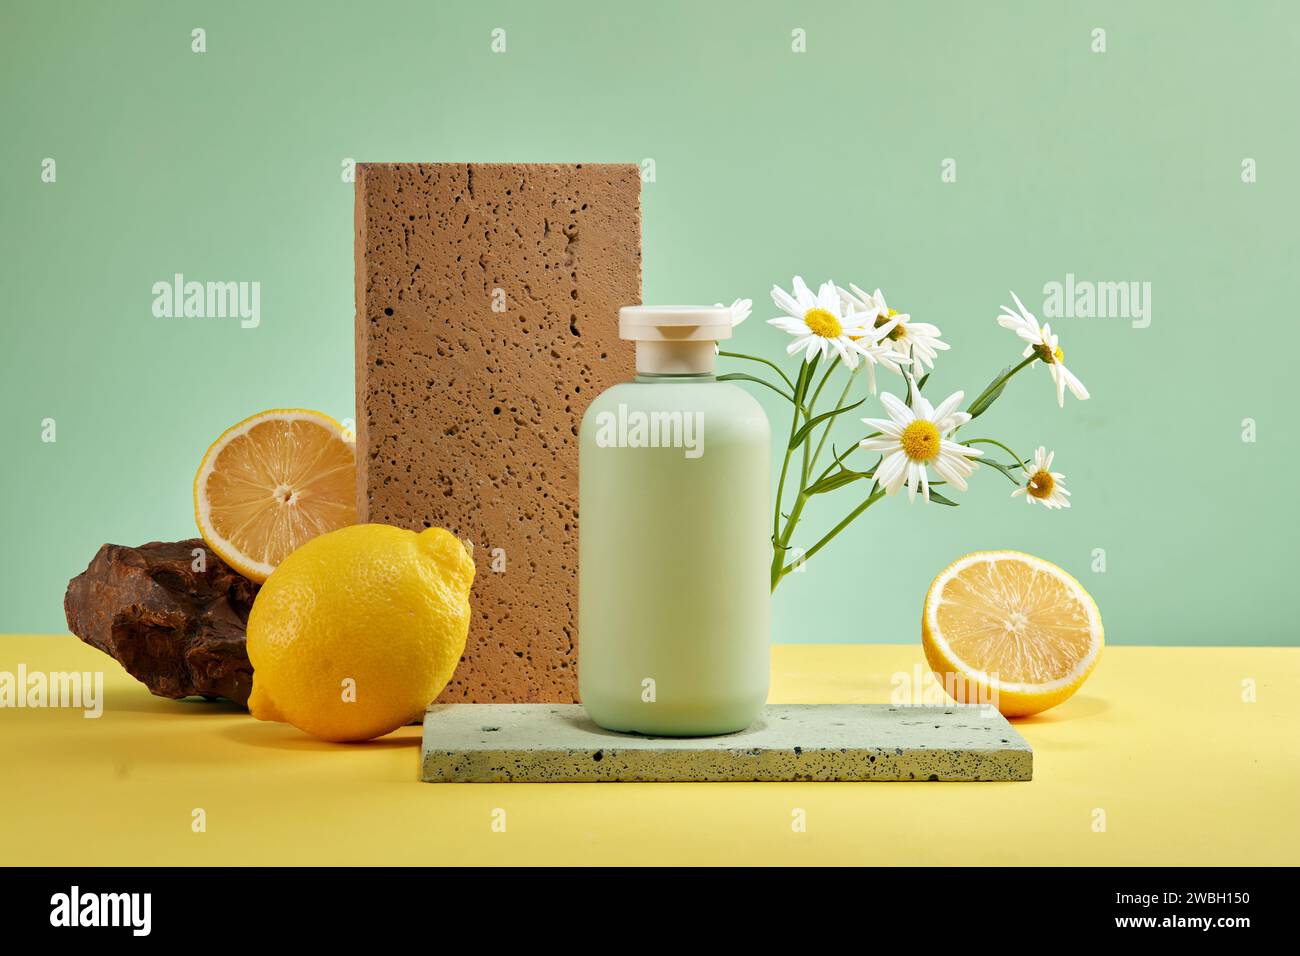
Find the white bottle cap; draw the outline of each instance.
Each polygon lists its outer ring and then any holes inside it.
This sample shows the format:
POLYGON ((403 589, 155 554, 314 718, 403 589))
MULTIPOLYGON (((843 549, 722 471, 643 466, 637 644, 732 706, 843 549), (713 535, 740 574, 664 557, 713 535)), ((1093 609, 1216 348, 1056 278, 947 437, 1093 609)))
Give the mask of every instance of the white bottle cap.
POLYGON ((731 311, 726 308, 699 306, 624 306, 619 312, 619 338, 636 342, 636 372, 653 374, 712 374, 715 369, 715 342, 732 337, 731 311))

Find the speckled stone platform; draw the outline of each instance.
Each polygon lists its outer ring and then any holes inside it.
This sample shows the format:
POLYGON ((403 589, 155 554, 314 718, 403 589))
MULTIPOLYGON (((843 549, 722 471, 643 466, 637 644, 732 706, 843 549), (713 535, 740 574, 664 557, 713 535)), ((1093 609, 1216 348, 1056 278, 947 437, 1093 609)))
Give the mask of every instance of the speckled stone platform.
POLYGON ((900 707, 885 705, 769 705, 754 726, 737 734, 707 738, 662 738, 614 733, 594 725, 580 705, 451 704, 430 706, 423 724, 422 779, 427 782, 617 782, 822 781, 1011 781, 1032 779, 1032 749, 1002 715, 978 706, 900 707))

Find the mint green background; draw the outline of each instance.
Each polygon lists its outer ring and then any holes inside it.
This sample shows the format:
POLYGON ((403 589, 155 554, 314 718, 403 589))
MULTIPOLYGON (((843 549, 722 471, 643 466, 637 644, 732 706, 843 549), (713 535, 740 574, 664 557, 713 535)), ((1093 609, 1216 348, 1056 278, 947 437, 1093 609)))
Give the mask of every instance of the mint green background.
MULTIPOLYGON (((774 314, 766 290, 794 275, 884 287, 892 304, 940 326, 951 345, 928 390, 977 392, 1019 349, 993 319, 1012 288, 1037 310, 1045 282, 1065 278, 1151 281, 1155 315, 1147 330, 1116 318, 1056 321, 1070 362, 1095 395, 1058 411, 1045 369, 1025 371, 977 428, 1025 450, 1047 443, 1074 492, 1074 509, 1056 514, 1009 499, 1006 479, 984 468, 957 510, 886 500, 777 592, 775 641, 913 641, 930 578, 959 553, 1006 546, 1037 552, 1076 573, 1099 601, 1112 643, 1296 644, 1291 558, 1297 528, 1295 418, 1290 386, 1300 338, 1290 294, 1296 259, 1300 9, 1289 3, 584 3, 6 3, 0 16, 0 272, 3 294, 1 631, 63 631, 62 590, 104 540, 125 543, 192 535, 190 481, 205 445, 228 424, 261 408, 292 404, 352 415, 352 186, 340 181, 341 160, 657 161, 657 181, 643 188, 645 300, 652 302, 756 300, 738 347, 776 355, 787 338, 761 321, 774 314), (263 324, 152 318, 150 285, 179 271, 192 278, 261 281, 263 324), (207 28, 208 53, 190 53, 190 28, 207 28), (1258 183, 1240 182, 1242 157, 1258 160, 1258 183), (489 32, 507 29, 508 53, 489 52, 489 32), (40 161, 57 159, 58 183, 40 183, 40 161), (1108 53, 1090 52, 1092 28, 1108 30, 1108 53), (40 442, 42 418, 57 419, 58 443, 40 442), (939 182, 944 157, 958 160, 958 182, 939 182), (807 30, 807 53, 790 52, 792 28, 807 30), (1107 549, 1107 573, 1090 570, 1092 548, 1107 549), (1245 417, 1258 421, 1258 442, 1240 440, 1245 417)), ((843 492, 810 507, 805 545, 855 502, 843 492)))

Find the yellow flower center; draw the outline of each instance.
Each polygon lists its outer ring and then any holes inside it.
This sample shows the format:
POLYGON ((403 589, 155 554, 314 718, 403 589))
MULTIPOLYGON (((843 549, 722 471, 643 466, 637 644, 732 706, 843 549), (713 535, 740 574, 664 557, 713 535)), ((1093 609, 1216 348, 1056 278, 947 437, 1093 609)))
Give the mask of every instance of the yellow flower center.
POLYGON ((1034 350, 1038 358, 1049 364, 1063 363, 1064 356, 1063 351, 1059 346, 1053 350, 1047 343, 1042 343, 1034 346, 1034 350))
POLYGON ((919 419, 909 424, 903 431, 899 441, 902 449, 909 459, 918 462, 928 462, 938 455, 940 448, 940 435, 936 426, 930 421, 919 419))
POLYGON ((803 320, 811 332, 818 336, 829 339, 837 338, 843 334, 843 328, 840 322, 830 311, 820 308, 812 308, 805 314, 803 320))
POLYGON ((1029 480, 1027 486, 1027 492, 1030 496, 1040 499, 1046 499, 1050 497, 1054 489, 1054 479, 1047 470, 1039 470, 1029 480))
MULTIPOLYGON (((898 314, 897 309, 889 308, 887 316, 877 316, 874 325, 875 328, 879 328, 887 324, 889 320, 893 318, 898 314)), ((894 327, 887 337, 892 340, 896 341, 903 337, 905 333, 904 325, 900 324, 894 327)))

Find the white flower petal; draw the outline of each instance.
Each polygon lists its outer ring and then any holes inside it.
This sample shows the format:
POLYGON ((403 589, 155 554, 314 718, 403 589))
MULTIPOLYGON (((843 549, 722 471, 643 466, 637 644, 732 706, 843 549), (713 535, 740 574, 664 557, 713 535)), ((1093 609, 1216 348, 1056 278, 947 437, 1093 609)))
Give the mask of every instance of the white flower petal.
POLYGON ((953 464, 953 460, 940 455, 931 462, 936 471, 947 481, 959 489, 965 491, 968 487, 964 477, 953 464))
POLYGON ((887 435, 891 435, 895 437, 901 436, 904 426, 890 419, 878 419, 864 418, 860 420, 865 424, 887 435))
POLYGON ((752 300, 748 299, 738 299, 733 302, 729 308, 733 328, 744 322, 752 313, 752 300))
POLYGON ((801 316, 809 310, 817 306, 816 298, 804 281, 802 277, 796 276, 793 280, 793 289, 794 297, 798 304, 801 316))
POLYGON ((1081 400, 1086 400, 1090 398, 1090 394, 1081 381, 1062 364, 1060 368, 1066 383, 1075 397, 1081 400))
POLYGON ((789 315, 801 318, 804 310, 801 310, 797 302, 793 297, 778 286, 774 285, 771 291, 771 295, 773 302, 776 306, 789 314, 789 315))
POLYGON ((880 395, 880 401, 890 418, 900 425, 905 426, 911 423, 915 418, 913 411, 899 399, 890 393, 886 392, 880 395))
POLYGON ((858 354, 856 351, 846 347, 847 340, 841 336, 829 341, 839 355, 842 361, 847 365, 849 369, 856 369, 859 361, 858 354))
POLYGON ((795 340, 787 345, 787 354, 792 355, 796 352, 806 347, 809 343, 813 341, 813 337, 809 335, 795 340))
POLYGON ((885 458, 875 472, 875 479, 886 492, 891 495, 897 492, 905 476, 908 458, 900 449, 885 458))
POLYGON ((964 391, 960 390, 953 393, 941 402, 939 406, 934 409, 932 419, 937 425, 948 418, 957 408, 964 397, 964 391))
POLYGON ((897 437, 885 436, 883 435, 872 438, 864 439, 859 442, 859 447, 866 451, 886 452, 896 450, 899 446, 897 437))
POLYGON ((1014 291, 1009 290, 1016 305, 1020 312, 1027 322, 1037 325, 1037 320, 1033 313, 1029 312, 1025 307, 1014 291))
POLYGON ((841 305, 838 293, 833 282, 827 281, 819 287, 817 298, 818 307, 822 308, 837 316, 841 315, 841 305))
POLYGON ((789 334, 803 336, 810 334, 810 331, 805 323, 800 320, 786 316, 781 316, 767 320, 767 323, 784 331, 789 334))

